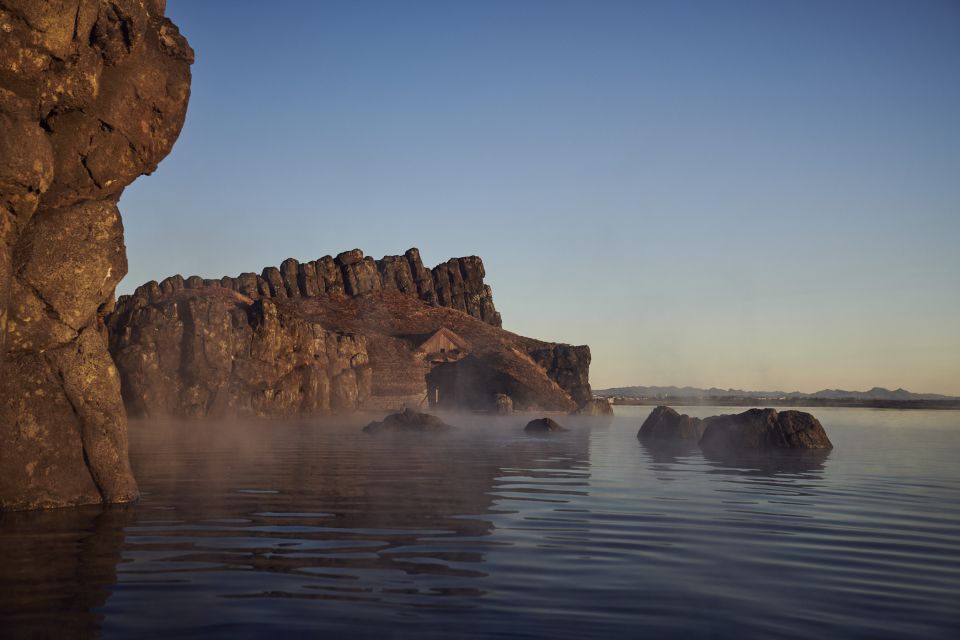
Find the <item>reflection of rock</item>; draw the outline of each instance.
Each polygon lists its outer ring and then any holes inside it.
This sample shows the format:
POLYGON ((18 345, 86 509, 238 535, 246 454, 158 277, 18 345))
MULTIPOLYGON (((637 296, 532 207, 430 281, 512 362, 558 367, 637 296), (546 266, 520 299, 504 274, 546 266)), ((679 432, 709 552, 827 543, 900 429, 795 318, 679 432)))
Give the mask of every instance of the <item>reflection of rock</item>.
POLYGON ((681 441, 698 442, 703 432, 704 426, 700 419, 691 417, 685 414, 680 414, 672 408, 665 406, 657 406, 645 420, 637 434, 637 438, 644 441, 681 441))
POLYGON ((738 475, 775 476, 785 474, 804 474, 822 471, 825 463, 831 453, 830 449, 782 449, 759 452, 750 452, 732 453, 727 451, 719 452, 704 452, 704 456, 715 468, 717 473, 729 473, 738 475))
MULTIPOLYGON (((487 546, 481 539, 494 531, 494 514, 502 513, 504 498, 537 499, 516 487, 512 477, 549 468, 550 476, 531 481, 552 490, 547 502, 556 507, 566 490, 574 494, 589 476, 589 433, 579 429, 557 438, 523 438, 504 419, 459 415, 457 428, 439 437, 413 435, 414 446, 397 447, 398 436, 368 436, 345 418, 323 424, 296 425, 282 420, 271 426, 234 420, 208 423, 203 430, 190 423, 143 422, 132 428, 132 463, 147 497, 136 508, 142 520, 126 534, 132 549, 145 542, 163 561, 150 567, 153 579, 181 580, 203 562, 228 570, 255 571, 250 580, 225 580, 218 594, 226 597, 264 590, 288 590, 295 597, 308 597, 320 588, 333 600, 340 594, 348 600, 366 592, 371 599, 414 597, 387 591, 392 587, 431 588, 484 586, 468 581, 488 570, 487 546), (181 527, 151 521, 163 515, 161 508, 173 506, 181 527), (234 535, 244 535, 250 544, 238 549, 234 535), (222 522, 238 520, 226 538, 222 522), (571 485, 556 486, 556 478, 567 478, 571 485), (267 489, 271 492, 247 492, 243 489, 267 489)), ((146 614, 135 621, 151 635, 178 636, 146 625, 157 621, 146 614)))
POLYGON ((102 617, 97 611, 106 602, 117 579, 117 569, 129 514, 125 506, 109 507, 89 506, 72 509, 0 514, 0 529, 3 533, 4 559, 0 566, 0 635, 4 638, 36 638, 99 637, 102 617))
POLYGON ((133 500, 138 492, 128 464, 126 419, 120 397, 120 383, 101 334, 102 318, 111 309, 114 289, 127 270, 121 219, 116 204, 125 187, 140 175, 152 172, 172 148, 185 118, 193 53, 174 25, 162 15, 165 2, 132 0, 86 0, 71 3, 5 0, 0 5, 0 373, 0 509, 23 509, 133 500))
POLYGON ((445 423, 438 417, 428 414, 416 412, 406 407, 402 412, 389 415, 382 421, 370 423, 362 430, 366 433, 401 432, 443 432, 451 430, 451 426, 445 423))
POLYGON ((612 417, 614 414, 611 404, 606 399, 600 398, 592 398, 580 406, 572 415, 612 417))
POLYGON ((790 449, 831 449, 832 445, 819 421, 808 413, 796 411, 777 412, 773 409, 752 409, 740 414, 715 416, 705 420, 703 434, 700 440, 700 446, 703 451, 717 454, 790 449))
POLYGON ((649 457, 652 462, 664 464, 676 464, 683 458, 701 455, 701 451, 694 441, 682 440, 671 440, 641 439, 640 444, 649 457))
POLYGON ((568 430, 560 425, 555 421, 550 418, 544 417, 545 418, 536 419, 531 421, 525 426, 524 430, 526 433, 539 434, 556 433, 568 431, 568 430))

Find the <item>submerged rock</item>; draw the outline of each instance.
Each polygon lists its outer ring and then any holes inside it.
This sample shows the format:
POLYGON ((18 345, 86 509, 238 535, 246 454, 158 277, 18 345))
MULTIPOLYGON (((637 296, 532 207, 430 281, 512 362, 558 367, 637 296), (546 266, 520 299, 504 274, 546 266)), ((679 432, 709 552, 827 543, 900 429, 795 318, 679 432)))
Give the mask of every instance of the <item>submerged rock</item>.
POLYGON ((703 421, 704 431, 699 443, 704 453, 719 454, 741 453, 756 451, 792 449, 809 449, 830 450, 833 446, 820 422, 811 414, 793 410, 778 412, 772 408, 762 409, 752 409, 736 415, 722 415, 709 418, 703 421))
POLYGON ((406 407, 402 412, 389 415, 382 421, 373 421, 363 428, 364 432, 370 434, 389 432, 445 432, 454 428, 437 417, 430 414, 416 412, 406 407))
POLYGON ((680 441, 697 442, 703 434, 704 428, 704 422, 698 418, 693 418, 685 414, 680 414, 669 406, 657 406, 646 419, 638 431, 637 438, 648 442, 657 441, 661 442, 674 441, 680 441))
POLYGON ((560 425, 555 421, 549 418, 544 417, 530 421, 523 430, 527 433, 539 434, 564 432, 569 430, 560 425))

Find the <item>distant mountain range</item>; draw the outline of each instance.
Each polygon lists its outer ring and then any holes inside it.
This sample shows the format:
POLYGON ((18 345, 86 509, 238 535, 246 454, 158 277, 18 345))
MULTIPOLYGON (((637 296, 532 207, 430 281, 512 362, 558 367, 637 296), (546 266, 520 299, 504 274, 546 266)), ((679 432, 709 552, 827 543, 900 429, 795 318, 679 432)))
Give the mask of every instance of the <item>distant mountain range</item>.
POLYGON ((827 389, 811 393, 775 391, 748 391, 737 389, 723 389, 714 387, 709 389, 690 387, 662 386, 632 386, 597 390, 593 391, 594 395, 604 397, 643 398, 647 399, 666 398, 700 399, 711 398, 799 399, 836 400, 845 399, 871 401, 960 400, 958 397, 925 393, 913 393, 901 388, 894 390, 879 387, 875 387, 867 391, 853 391, 834 389, 827 389))

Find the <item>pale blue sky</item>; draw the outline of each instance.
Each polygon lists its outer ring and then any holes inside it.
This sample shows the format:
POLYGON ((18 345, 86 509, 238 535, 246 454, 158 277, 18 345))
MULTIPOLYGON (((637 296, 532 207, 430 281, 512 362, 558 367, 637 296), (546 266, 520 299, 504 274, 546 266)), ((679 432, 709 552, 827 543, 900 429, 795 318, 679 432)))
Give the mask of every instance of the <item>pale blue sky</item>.
POLYGON ((375 258, 417 246, 430 264, 458 255, 482 255, 505 328, 525 335, 592 346, 594 387, 646 384, 796 389, 894 387, 960 395, 960 3, 954 1, 562 2, 229 2, 169 0, 168 12, 197 50, 191 105, 180 141, 156 173, 130 186, 122 201, 131 271, 119 291, 176 273, 218 277, 359 247, 375 258))

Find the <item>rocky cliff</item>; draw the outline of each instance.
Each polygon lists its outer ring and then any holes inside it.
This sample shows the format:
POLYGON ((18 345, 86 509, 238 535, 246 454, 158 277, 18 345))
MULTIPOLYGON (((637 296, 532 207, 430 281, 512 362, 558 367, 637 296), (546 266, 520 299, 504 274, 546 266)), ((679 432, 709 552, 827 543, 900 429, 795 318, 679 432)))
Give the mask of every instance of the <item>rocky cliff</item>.
POLYGON ((437 406, 489 410, 496 407, 498 393, 509 395, 517 409, 574 410, 589 400, 589 347, 547 343, 503 331, 480 257, 454 258, 431 269, 424 267, 417 249, 375 261, 357 249, 303 263, 289 258, 279 266, 216 280, 177 276, 139 286, 132 296, 122 296, 107 321, 110 349, 119 369, 125 403, 131 415, 192 417, 234 415, 282 416, 311 415, 366 409, 437 406), (425 354, 420 345, 442 326, 456 333, 468 346, 456 354, 425 354))
POLYGON ((22 509, 132 500, 138 493, 127 459, 127 433, 118 377, 99 328, 118 281, 127 273, 123 231, 117 202, 124 188, 140 175, 150 173, 170 151, 183 123, 188 99, 193 52, 174 24, 164 17, 164 0, 0 0, 0 509, 22 509))
POLYGON ((265 267, 259 275, 251 272, 213 280, 192 276, 186 279, 179 275, 169 277, 159 283, 152 281, 137 288, 131 298, 121 297, 123 308, 132 308, 159 301, 183 289, 197 290, 216 286, 239 293, 252 300, 270 299, 281 300, 337 296, 353 297, 368 293, 386 290, 412 295, 431 305, 457 309, 494 326, 501 326, 500 314, 495 309, 490 287, 484 284, 485 270, 481 259, 476 256, 453 258, 431 269, 423 265, 418 249, 412 247, 403 255, 386 256, 376 261, 358 249, 342 252, 334 258, 328 255, 316 260, 302 263, 292 258, 283 261, 279 267, 265 267))

